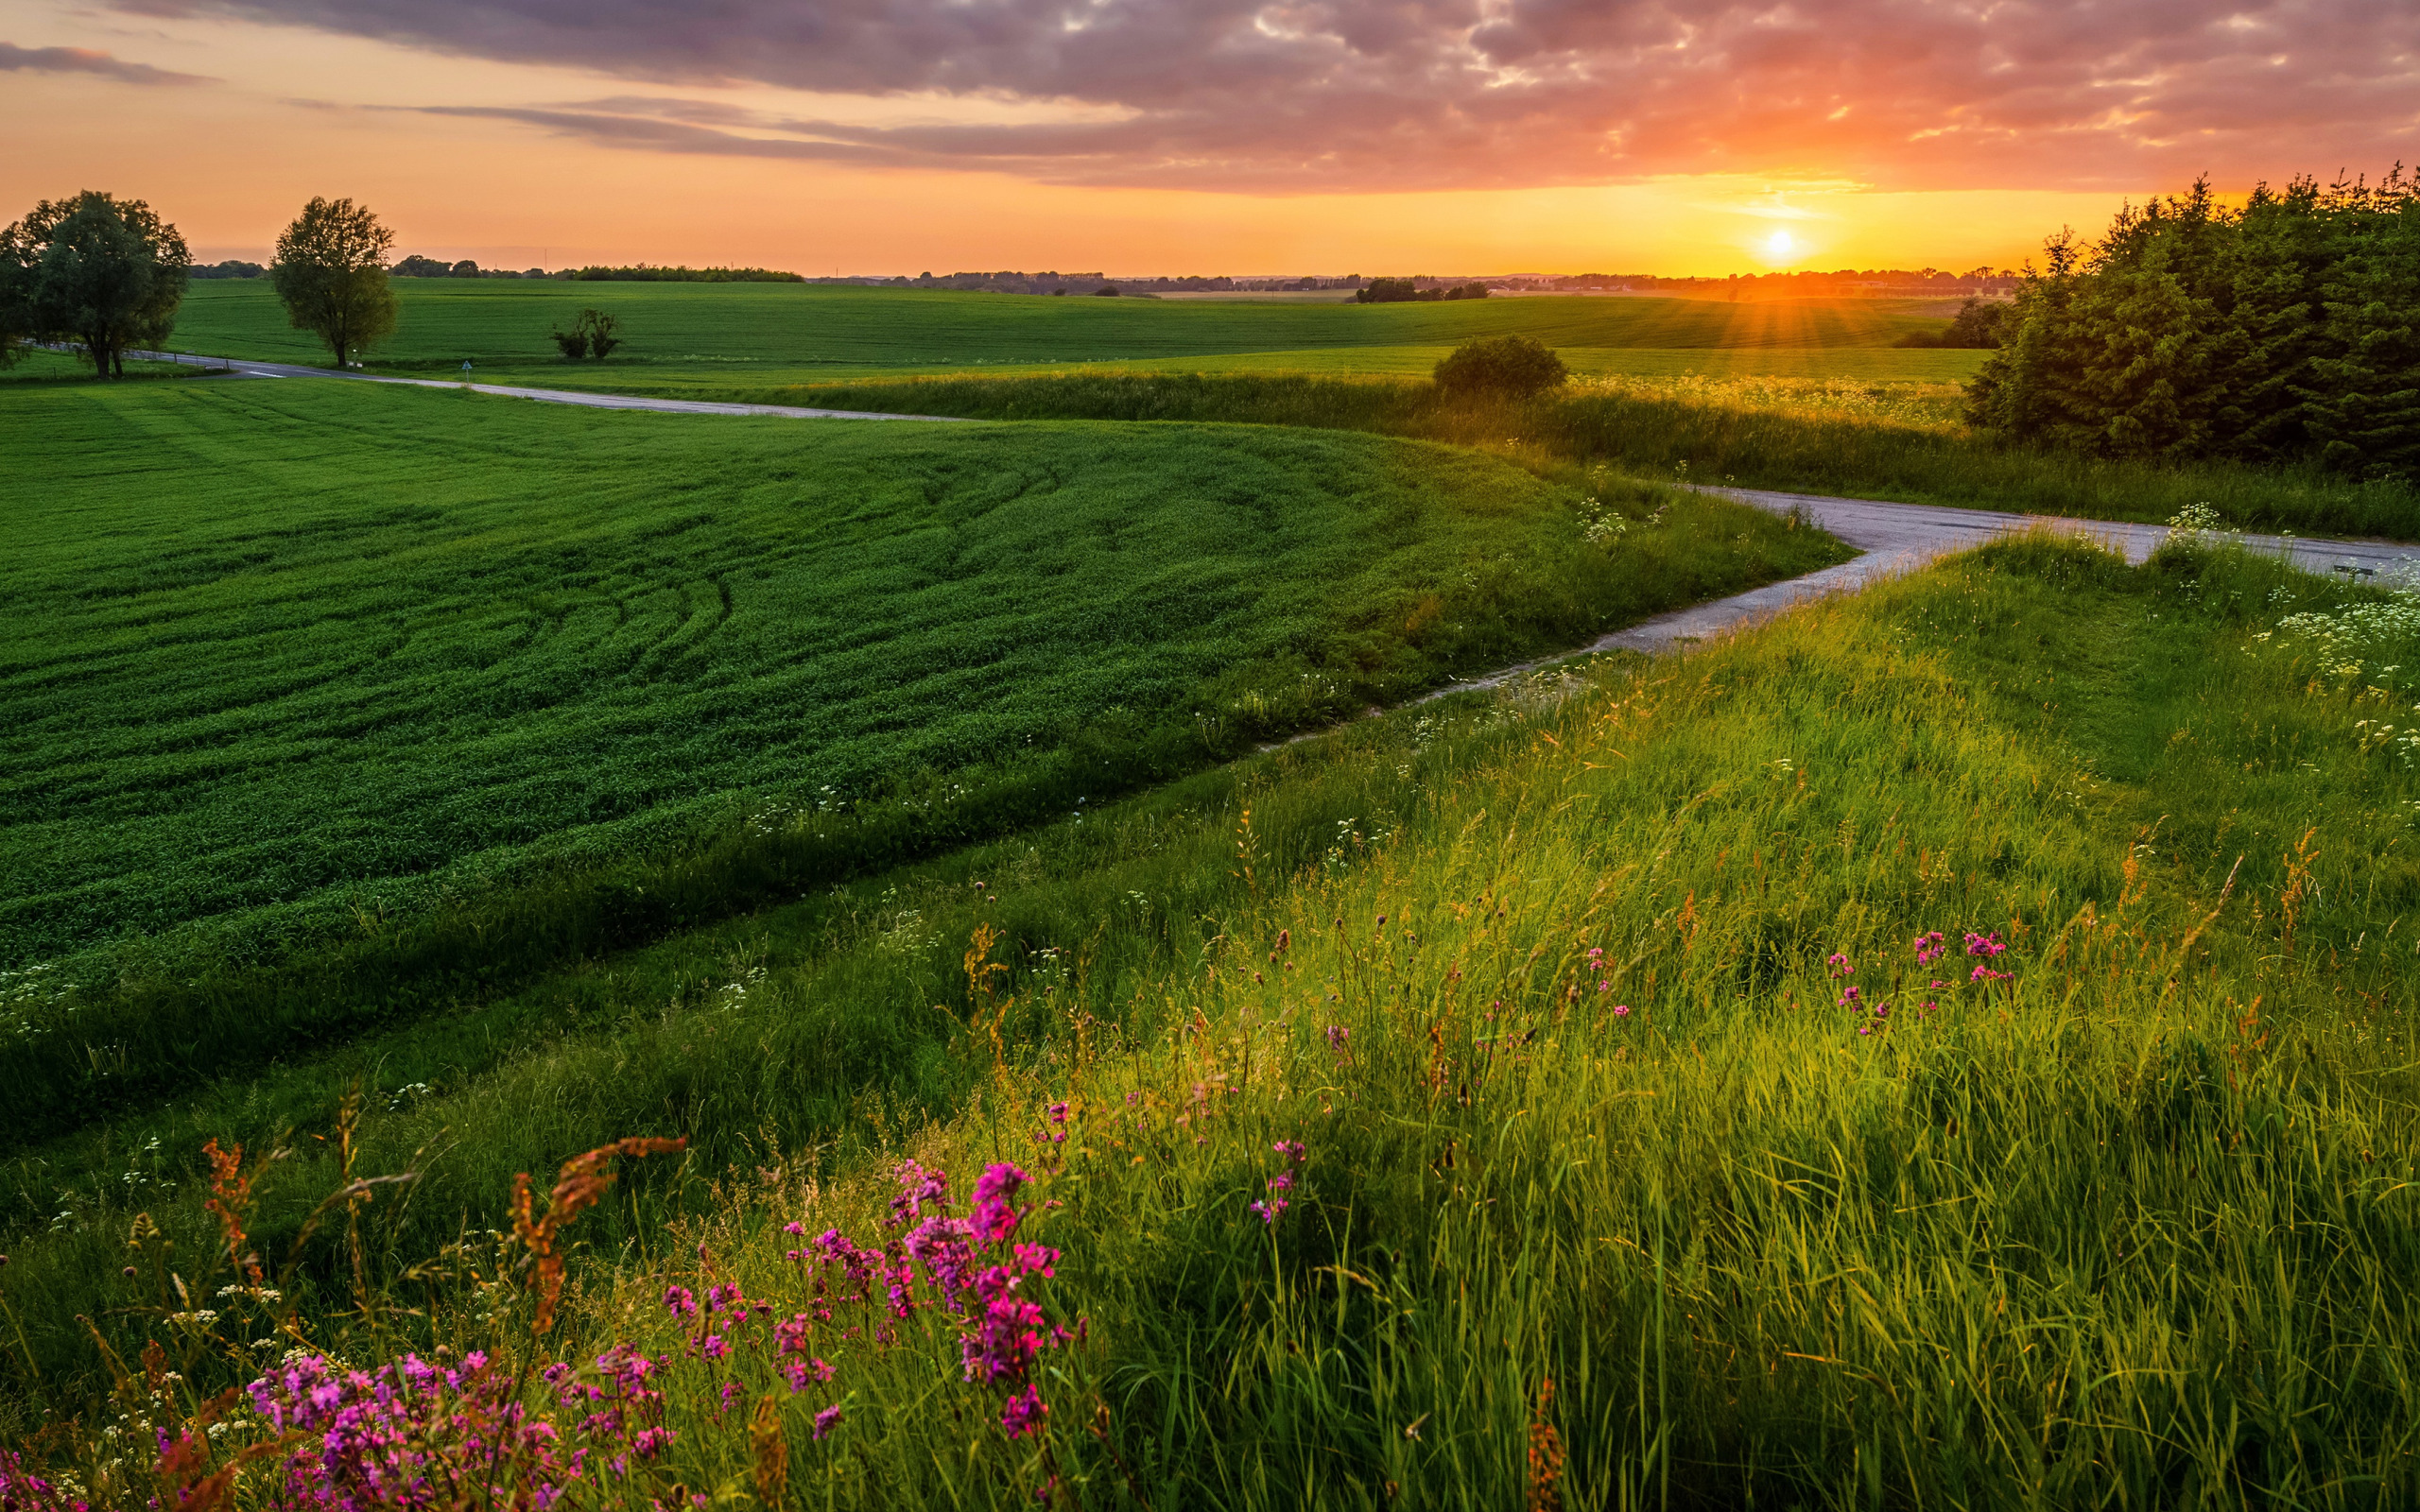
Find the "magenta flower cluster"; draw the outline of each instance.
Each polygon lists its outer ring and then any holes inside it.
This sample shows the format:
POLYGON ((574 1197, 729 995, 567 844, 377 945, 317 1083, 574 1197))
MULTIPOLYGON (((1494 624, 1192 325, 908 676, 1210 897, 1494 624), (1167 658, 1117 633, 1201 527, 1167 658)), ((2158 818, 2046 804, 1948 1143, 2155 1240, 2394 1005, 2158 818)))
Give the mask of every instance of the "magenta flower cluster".
MULTIPOLYGON (((906 1263, 892 1268, 901 1284, 892 1295, 904 1309, 920 1305, 904 1286, 919 1268, 931 1297, 923 1305, 937 1305, 966 1319, 959 1340, 963 1379, 1004 1394, 999 1421, 1011 1438, 1039 1432, 1048 1410, 1033 1378, 1041 1354, 1081 1336, 1052 1321, 1028 1290, 1028 1281, 1052 1279, 1062 1252, 1045 1246, 1013 1242, 1027 1212, 1014 1200, 1031 1177, 1011 1162, 994 1163, 977 1180, 966 1218, 949 1216, 945 1179, 910 1162, 901 1168, 902 1197, 892 1205, 899 1223, 921 1220, 895 1242, 906 1263)), ((1066 1109, 1063 1103, 1052 1109, 1052 1125, 1063 1125, 1066 1109)))
POLYGON ((1996 937, 1996 933, 1990 935, 1968 933, 1965 936, 1966 955, 1981 958, 1972 970, 1969 980, 1976 984, 2011 979, 2012 973, 1992 969, 1987 963, 2002 954, 2007 947, 1996 937))
POLYGON ((6 1448, 0 1448, 0 1512, 88 1512, 88 1503, 81 1500, 72 1499, 51 1482, 27 1469, 21 1455, 6 1448))
MULTIPOLYGON (((1604 961, 1605 950, 1601 946, 1588 948, 1584 954, 1584 974, 1598 976, 1596 990, 1599 994, 1611 994, 1613 984, 1604 961)), ((1611 1011, 1617 1019, 1626 1019, 1632 1012, 1631 1005, 1618 1004, 1612 1006, 1611 1011)), ((1578 989, 1576 985, 1572 991, 1576 997, 1578 989)))
POLYGON ((617 1344, 582 1372, 560 1363, 545 1371, 562 1420, 534 1412, 517 1396, 511 1372, 478 1350, 453 1366, 436 1366, 410 1354, 372 1373, 344 1367, 321 1355, 297 1352, 246 1388, 252 1406, 274 1435, 295 1434, 295 1446, 281 1461, 280 1506, 320 1509, 461 1505, 485 1503, 549 1508, 565 1498, 597 1494, 668 1451, 677 1435, 664 1424, 664 1393, 650 1383, 657 1362, 617 1344))
MULTIPOLYGON (((1893 997, 1888 991, 1877 1001, 1869 997, 1862 987, 1850 980, 1858 970, 1844 953, 1836 952, 1825 957, 1827 975, 1842 985, 1837 1004, 1858 1015, 1858 1034, 1867 1037, 1891 1026, 1893 997)), ((1999 956, 2008 949, 1996 934, 1964 934, 1965 954, 1980 958, 1968 978, 1970 986, 2010 980, 2014 973, 1993 969, 1985 963, 1999 956)), ((1938 930, 1913 936, 1911 947, 1917 966, 1929 967, 1948 952, 1946 936, 1938 930)), ((1940 995, 1949 984, 1939 978, 1929 978, 1917 1012, 1919 1020, 1942 1011, 1940 995)), ((1903 983, 1894 985, 1893 992, 1904 989, 1912 997, 1915 989, 1903 983)))
POLYGON ((1296 1188, 1297 1174, 1308 1158, 1304 1144, 1294 1141, 1279 1141, 1271 1148, 1288 1163, 1277 1174, 1267 1181, 1265 1197, 1250 1204, 1250 1211, 1261 1218, 1265 1226, 1273 1227, 1279 1217, 1290 1205, 1288 1194, 1296 1188))

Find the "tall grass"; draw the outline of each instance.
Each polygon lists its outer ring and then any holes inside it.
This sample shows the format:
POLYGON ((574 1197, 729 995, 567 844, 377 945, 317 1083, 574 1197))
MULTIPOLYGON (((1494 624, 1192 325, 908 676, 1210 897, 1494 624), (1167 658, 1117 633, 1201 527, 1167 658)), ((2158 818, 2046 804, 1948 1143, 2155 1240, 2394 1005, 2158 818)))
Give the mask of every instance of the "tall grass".
POLYGON ((727 396, 760 402, 1012 420, 1068 418, 1211 421, 1368 430, 1474 445, 1496 445, 1566 462, 1602 463, 1657 476, 2084 518, 2161 523, 2193 504, 2207 503, 2227 522, 2248 528, 2420 539, 2420 497, 2403 483, 2358 483, 2314 470, 2105 460, 2071 452, 2005 446, 1944 421, 1937 404, 1886 388, 1858 404, 1837 384, 1794 387, 1772 379, 1594 379, 1560 396, 1511 407, 1449 404, 1426 384, 1292 374, 1086 374, 1016 378, 956 377, 770 387, 731 387, 727 396))
MULTIPOLYGON (((2420 870, 2407 855, 2415 777, 2374 727, 2410 698, 2408 626, 2378 615, 2342 635, 2260 631, 2348 596, 2265 561, 2184 549, 2137 570, 2074 545, 1999 546, 1673 662, 1365 730, 1300 769, 1307 789, 1385 802, 1332 829, 1284 821, 1292 778, 1105 850, 1218 845, 1221 904, 1021 917, 1013 873, 984 878, 929 950, 966 1101, 955 1113, 861 1103, 845 1151, 753 1150, 685 1227, 653 1233, 668 1188, 635 1184, 619 1258, 575 1283, 562 1335, 526 1332, 534 1298, 486 1260, 424 1323, 320 1322, 314 1340, 374 1357, 387 1336, 534 1363, 638 1349, 677 1437, 596 1493, 615 1503, 716 1486, 829 1503, 1140 1505, 2393 1505, 2417 1492, 2412 1277, 2420 1274, 2411 1031, 2400 995, 2420 870), (806 1240, 828 1226, 878 1249, 900 1156, 956 1176, 1011 1160, 1032 1175, 1015 1239, 1064 1251, 1017 1291, 1073 1336, 999 1379, 964 1379, 959 1313, 863 1301, 806 1240), (790 1382, 767 1321, 798 1314, 833 1380, 790 1382), (753 1318, 668 1311, 666 1290, 738 1284, 753 1318), (1114 971, 1113 939, 1158 938, 1161 963, 1114 971), (1008 1406, 1028 1382, 1049 1410, 1039 1434, 1008 1406)), ((44 1246, 6 1280, 16 1314, 43 1327, 117 1236, 44 1246)), ((723 1010, 666 1016, 662 1045, 739 1029, 798 987, 769 972, 723 1010)), ((592 1060, 539 1091, 536 1066, 478 1094, 545 1120, 613 1071, 592 1060)), ((258 1361, 183 1344, 193 1391, 258 1361)), ((943 1298, 921 1263, 904 1299, 943 1298)))

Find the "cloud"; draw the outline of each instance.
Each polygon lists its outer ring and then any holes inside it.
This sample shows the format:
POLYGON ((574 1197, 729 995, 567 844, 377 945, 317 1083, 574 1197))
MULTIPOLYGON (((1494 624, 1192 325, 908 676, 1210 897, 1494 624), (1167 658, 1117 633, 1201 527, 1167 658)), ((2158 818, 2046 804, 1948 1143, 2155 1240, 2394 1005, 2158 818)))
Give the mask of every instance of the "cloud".
POLYGON ((123 82, 150 85, 181 85, 210 81, 203 77, 164 70, 147 65, 121 60, 100 51, 64 47, 25 48, 0 41, 0 71, 78 73, 108 77, 123 82))
POLYGON ((2228 180, 2382 166, 2420 146, 2420 8, 2403 0, 119 0, 125 9, 241 16, 502 60, 568 65, 663 86, 771 86, 833 94, 1063 105, 1079 120, 863 127, 732 112, 711 101, 639 98, 506 112, 528 125, 638 149, 992 167, 1048 180, 1270 190, 1543 185, 1712 172, 1857 179, 1887 187, 2115 187, 2211 172, 2228 180))

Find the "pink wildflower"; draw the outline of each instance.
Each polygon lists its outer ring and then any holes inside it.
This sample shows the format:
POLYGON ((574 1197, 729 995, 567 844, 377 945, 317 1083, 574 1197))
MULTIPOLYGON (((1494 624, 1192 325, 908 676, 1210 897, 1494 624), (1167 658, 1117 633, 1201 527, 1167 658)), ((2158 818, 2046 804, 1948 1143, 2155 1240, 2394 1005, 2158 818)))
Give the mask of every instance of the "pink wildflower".
POLYGON ((1011 1396, 1003 1407, 1001 1422, 1011 1438, 1024 1437, 1040 1430, 1048 1409, 1041 1400, 1037 1389, 1029 1383, 1021 1391, 1011 1396))

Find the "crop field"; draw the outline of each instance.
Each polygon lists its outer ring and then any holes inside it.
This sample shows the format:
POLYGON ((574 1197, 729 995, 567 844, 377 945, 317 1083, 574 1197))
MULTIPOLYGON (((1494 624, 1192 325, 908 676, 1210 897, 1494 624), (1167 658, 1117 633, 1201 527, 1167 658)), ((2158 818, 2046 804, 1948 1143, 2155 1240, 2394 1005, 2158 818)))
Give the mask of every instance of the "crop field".
POLYGON ((1753 512, 1632 487, 1582 516, 1577 492, 1485 455, 1359 435, 1190 426, 805 423, 596 413, 447 392, 314 381, 199 380, 134 386, 31 387, 7 395, 0 459, 45 479, 9 515, 0 670, 12 717, 0 741, 0 954, 12 972, 0 1132, 17 1133, 347 1025, 362 993, 396 1013, 416 971, 488 981, 515 949, 539 961, 749 906, 750 888, 799 891, 875 861, 1031 822, 1444 679, 1583 638, 1615 622, 1837 558, 1838 545, 1753 512), (115 1023, 112 1061, 67 1075, 56 999, 82 991, 78 1034, 115 1023), (313 979, 294 955, 331 939, 355 952, 350 977, 313 979), (1663 511, 1609 548, 1583 534, 1589 518, 1663 511), (451 946, 407 943, 430 917, 462 931, 451 946), (135 991, 145 1030, 92 1005, 135 991), (569 905, 563 878, 614 876, 569 905), (194 963, 252 976, 221 992, 194 963), (801 815, 827 829, 783 840, 801 815))
MULTIPOLYGON (((1557 350, 1572 374, 1584 377, 1677 378, 1778 378, 1846 382, 1941 384, 1961 382, 1972 376, 1988 353, 1979 351, 1848 346, 1756 345, 1673 348, 1574 346, 1557 350)), ((1426 377, 1452 348, 1445 346, 1370 347, 1153 359, 1119 365, 1136 371, 1285 372, 1426 377)))
MULTIPOLYGON (((994 378, 1262 374, 1357 378, 1426 379, 1450 346, 1354 347, 1072 363, 973 362, 956 367, 856 369, 836 364, 804 369, 769 360, 759 364, 564 364, 478 369, 479 379, 658 397, 713 399, 766 387, 968 375, 994 378)), ((1869 385, 1894 388, 1956 387, 1973 375, 1988 353, 1976 351, 1848 347, 1652 348, 1562 348, 1558 353, 1576 377, 1682 384, 1706 380, 1766 379, 1869 385)))
MULTIPOLYGON (((339 1239, 266 1298, 234 1287, 166 1356, 201 1392, 251 1376, 280 1317, 329 1352, 481 1349, 507 1374, 554 1359, 648 1359, 667 1481, 742 1486, 778 1435, 792 1494, 902 1504, 1032 1505, 1035 1486, 1141 1505, 1365 1506, 1390 1483, 1400 1503, 1521 1504, 1546 1479, 1564 1506, 2171 1503, 2181 1484, 2332 1508, 2394 1504, 2414 1491, 2420 1155, 2407 977, 2420 779, 2377 723, 2414 699, 2420 632, 2409 604, 2201 545, 2130 569, 2091 548, 2037 541, 1994 547, 1672 661, 1613 660, 1369 723, 684 945, 697 975, 665 998, 665 963, 623 963, 547 990, 589 997, 587 1029, 478 1066, 416 1059, 403 1036, 344 1069, 370 1095, 350 1114, 332 1074, 302 1142, 236 1199, 264 1252, 281 1254, 339 1174, 424 1164, 424 1186, 369 1214, 376 1277, 454 1238, 455 1204, 488 1211, 510 1177, 619 1133, 692 1136, 690 1154, 643 1159, 581 1230, 598 1250, 548 1335, 530 1332, 541 1287, 414 1280, 415 1315, 325 1313, 345 1289, 339 1239), (1008 1168, 1015 1241, 976 1253, 1028 1276, 1040 1357, 969 1377, 951 1275, 905 1245, 901 1319, 844 1267, 899 1242, 900 1184, 964 1205, 976 1176, 1008 1168), (1003 1433, 1038 1401, 1048 1436, 1003 1433), (744 1434, 729 1399, 769 1401, 744 1434)), ((123 1339, 176 1302, 149 1238, 117 1279, 138 1205, 196 1257, 218 1232, 179 1148, 265 1116, 237 1091, 130 1125, 74 1195, 26 1183, 10 1297, 57 1380, 87 1342, 78 1312, 123 1339)), ((562 1417, 563 1438, 606 1459, 630 1427, 562 1417)), ((450 1439, 428 1434, 409 1452, 445 1464, 450 1439)))
MULTIPOLYGON (((1246 304, 1074 297, 1058 298, 783 284, 670 284, 455 280, 395 280, 402 316, 396 337, 371 353, 373 368, 397 371, 451 370, 468 357, 492 377, 598 386, 636 383, 796 382, 822 373, 943 371, 980 367, 1115 363, 1260 353, 1347 364, 1353 348, 1443 350, 1471 336, 1526 333, 1562 350, 1885 349, 1906 332, 1938 328, 1943 312, 1932 303, 1891 301, 1723 301, 1672 299, 1521 299, 1423 304, 1246 304), (562 361, 545 334, 586 305, 616 315, 628 344, 604 364, 562 361)), ((308 335, 290 330, 267 281, 208 281, 191 286, 172 343, 180 350, 299 363, 325 359, 308 335)), ((1908 371, 1939 376, 1943 352, 1893 353, 1890 358, 1931 358, 1908 371)), ((1368 370, 1392 371, 1406 358, 1399 352, 1368 370)))

